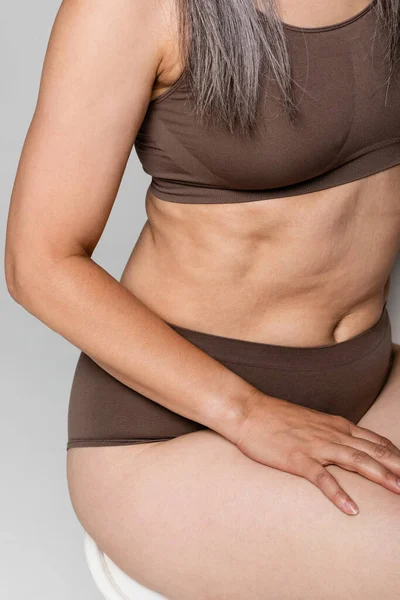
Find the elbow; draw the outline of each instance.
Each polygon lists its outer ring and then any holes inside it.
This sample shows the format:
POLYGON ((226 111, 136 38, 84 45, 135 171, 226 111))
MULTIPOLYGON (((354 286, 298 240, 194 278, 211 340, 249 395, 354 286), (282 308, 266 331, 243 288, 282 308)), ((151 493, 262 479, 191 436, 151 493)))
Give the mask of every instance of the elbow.
POLYGON ((23 303, 22 299, 26 293, 29 286, 27 282, 28 279, 27 274, 27 264, 22 261, 22 265, 10 252, 5 255, 4 269, 6 286, 9 294, 19 305, 23 303))
POLYGON ((18 296, 15 280, 11 280, 6 275, 6 287, 9 294, 13 299, 15 302, 19 303, 17 298, 18 296))
POLYGON ((77 252, 56 256, 37 248, 30 251, 29 256, 25 250, 22 252, 15 252, 9 249, 5 252, 5 279, 8 292, 12 298, 30 312, 35 313, 35 307, 42 302, 44 297, 52 290, 59 280, 62 274, 63 270, 62 266, 69 257, 78 255, 90 258, 85 252, 77 252))
POLYGON ((38 254, 33 251, 29 257, 25 254, 22 256, 9 250, 5 255, 4 269, 6 286, 9 294, 17 303, 25 307, 30 306, 35 297, 43 288, 48 265, 44 264, 45 261, 38 254))
POLYGON ((17 298, 18 294, 17 276, 15 260, 11 252, 6 250, 4 262, 4 270, 6 286, 9 294, 14 300, 18 302, 17 298))

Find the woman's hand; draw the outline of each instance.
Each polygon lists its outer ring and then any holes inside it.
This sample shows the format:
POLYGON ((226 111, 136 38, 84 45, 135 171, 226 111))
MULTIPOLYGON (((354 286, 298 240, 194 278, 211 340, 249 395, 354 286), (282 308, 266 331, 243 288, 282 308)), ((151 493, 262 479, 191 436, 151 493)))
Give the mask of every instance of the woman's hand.
POLYGON ((305 478, 314 484, 344 513, 353 515, 358 513, 358 508, 334 477, 324 466, 335 464, 350 471, 356 472, 390 490, 400 494, 400 450, 388 439, 355 424, 343 417, 324 413, 277 398, 264 395, 260 392, 253 397, 254 403, 251 410, 242 427, 236 446, 246 455, 258 462, 305 478))

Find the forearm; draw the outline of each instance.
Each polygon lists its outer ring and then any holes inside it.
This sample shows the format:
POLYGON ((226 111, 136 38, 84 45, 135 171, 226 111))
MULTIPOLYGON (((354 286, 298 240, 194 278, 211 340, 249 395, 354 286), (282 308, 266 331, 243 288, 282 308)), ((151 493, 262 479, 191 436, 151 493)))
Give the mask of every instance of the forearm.
POLYGON ((87 354, 106 371, 123 383, 154 401, 183 416, 198 422, 218 432, 235 443, 241 426, 250 410, 251 397, 258 391, 250 384, 178 334, 127 289, 87 255, 78 254, 60 260, 40 269, 40 277, 36 274, 23 276, 14 297, 18 303, 44 323, 87 354))

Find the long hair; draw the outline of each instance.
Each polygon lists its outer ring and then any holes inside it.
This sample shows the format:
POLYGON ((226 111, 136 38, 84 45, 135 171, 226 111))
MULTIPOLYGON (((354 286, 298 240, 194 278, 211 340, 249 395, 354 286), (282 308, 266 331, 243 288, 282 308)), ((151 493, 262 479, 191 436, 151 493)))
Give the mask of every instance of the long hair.
MULTIPOLYGON (((180 52, 185 64, 185 75, 191 96, 195 102, 195 110, 200 121, 224 126, 245 136, 251 134, 256 124, 261 76, 267 76, 275 80, 279 94, 278 100, 283 106, 286 116, 293 121, 298 111, 295 100, 290 62, 284 29, 275 0, 258 0, 257 7, 255 0, 175 0, 176 17, 178 25, 180 52)), ((385 28, 386 50, 385 57, 389 65, 389 79, 400 54, 400 0, 377 0, 374 8, 381 24, 385 28)))

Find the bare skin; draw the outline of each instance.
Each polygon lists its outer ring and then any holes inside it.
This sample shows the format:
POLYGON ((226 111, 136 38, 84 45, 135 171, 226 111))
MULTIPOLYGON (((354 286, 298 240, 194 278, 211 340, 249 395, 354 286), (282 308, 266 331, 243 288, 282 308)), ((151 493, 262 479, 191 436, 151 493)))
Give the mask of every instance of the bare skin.
MULTIPOLYGON (((362 476, 333 465, 326 467, 360 505, 360 515, 349 520, 308 481, 251 460, 217 431, 201 431, 166 442, 118 447, 74 448, 67 453, 67 474, 72 503, 80 522, 110 557, 130 575, 173 600, 294 599, 350 597, 355 600, 382 597, 389 600, 398 598, 398 579, 400 497, 362 476)), ((359 334, 377 322, 389 290, 390 272, 399 248, 400 216, 398 197, 400 165, 367 178, 324 191, 295 197, 230 205, 171 204, 146 194, 147 219, 119 282, 159 318, 182 326, 229 337, 293 346, 334 344, 359 334)), ((102 83, 89 81, 104 91, 104 101, 88 102, 82 111, 77 98, 64 93, 60 103, 62 118, 54 121, 63 135, 50 137, 46 128, 55 103, 44 91, 32 129, 30 156, 47 166, 19 180, 15 195, 23 196, 23 188, 40 180, 43 188, 16 213, 42 217, 23 252, 25 267, 19 267, 15 293, 33 313, 78 346, 105 363, 111 339, 119 359, 118 372, 128 372, 130 348, 123 337, 140 319, 122 320, 122 295, 104 279, 89 303, 93 328, 101 332, 97 339, 89 329, 86 305, 78 319, 82 290, 95 275, 77 264, 82 248, 91 254, 104 228, 132 141, 143 117, 149 100, 158 96, 180 76, 175 35, 167 36, 160 20, 153 22, 164 42, 157 50, 150 47, 140 71, 137 56, 132 62, 137 84, 129 88, 123 68, 119 79, 104 55, 102 80, 115 76, 114 87, 103 90, 102 83), (70 292, 60 274, 60 267, 83 273, 75 288, 76 303, 70 311, 61 310, 61 299, 41 290, 57 277, 65 293, 70 292), (119 112, 108 98, 115 89, 119 112), (58 192, 45 198, 44 189, 58 192), (42 258, 29 263, 29 254, 42 258), (68 203, 59 190, 68 191, 68 203), (62 163, 63 173, 55 170, 62 163)), ((398 356, 387 386, 359 424, 400 445, 400 368, 398 356)), ((344 20, 366 7, 365 1, 330 4, 281 0, 281 14, 286 23, 314 27, 344 20)), ((162 351, 156 320, 142 327, 143 347, 151 345, 150 330, 162 351)), ((59 19, 59 27, 73 15, 74 0, 68 0, 59 19)), ((102 19, 102 0, 87 15, 96 23, 102 19)), ((149 0, 149 9, 140 17, 151 20, 156 3, 149 0)), ((128 11, 125 0, 118 1, 120 11, 128 11)), ((112 27, 106 15, 104 30, 112 27)), ((128 13, 122 22, 135 21, 128 13)))

